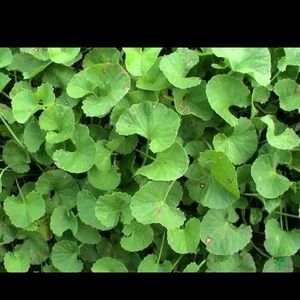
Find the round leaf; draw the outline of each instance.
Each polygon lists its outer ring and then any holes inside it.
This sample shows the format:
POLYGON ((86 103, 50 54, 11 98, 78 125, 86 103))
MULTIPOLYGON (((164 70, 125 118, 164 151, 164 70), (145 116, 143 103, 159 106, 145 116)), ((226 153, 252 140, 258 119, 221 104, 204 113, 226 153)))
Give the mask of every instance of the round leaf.
POLYGON ((124 264, 118 260, 114 258, 108 257, 105 257, 98 259, 93 265, 91 269, 93 273, 94 272, 128 272, 128 271, 124 264))
POLYGON ((79 248, 76 243, 71 241, 64 240, 58 242, 53 246, 52 250, 51 259, 53 264, 55 268, 62 272, 78 272, 82 271, 83 267, 83 263, 77 258, 79 254, 79 248))
POLYGON ((293 267, 293 262, 291 258, 292 257, 280 257, 276 258, 272 257, 265 262, 263 269, 263 272, 272 272, 270 273, 279 272, 293 272, 294 268, 293 267))
POLYGON ((168 181, 175 180, 183 176, 186 172, 188 168, 189 160, 186 152, 179 142, 175 142, 172 146, 162 152, 158 153, 155 160, 150 164, 146 166, 143 166, 136 171, 135 175, 142 175, 152 180, 159 181, 168 181))
POLYGON ((233 130, 233 131, 230 135, 226 135, 222 133, 220 133, 214 136, 213 143, 215 150, 218 151, 224 152, 233 164, 238 165, 245 163, 249 159, 250 159, 255 152, 257 148, 258 143, 258 139, 255 128, 251 120, 244 118, 239 118, 237 125, 233 130))
POLYGON ((157 256, 153 254, 149 254, 142 260, 138 268, 138 272, 171 272, 172 270, 172 264, 170 263, 171 262, 166 260, 162 263, 159 263, 157 260, 157 256))
POLYGON ((54 62, 59 64, 62 63, 66 63, 72 60, 79 54, 80 50, 80 48, 48 48, 49 58, 54 62))
POLYGON ((96 151, 95 144, 93 140, 89 135, 89 131, 88 127, 84 125, 78 124, 74 133, 74 136, 72 137, 72 141, 76 147, 76 149, 74 152, 66 151, 62 149, 54 151, 53 158, 57 167, 66 171, 73 173, 81 173, 86 172, 94 165, 95 161, 95 157, 96 151))
POLYGON ((13 252, 7 252, 4 257, 4 263, 5 269, 9 272, 26 272, 29 270, 30 266, 30 261, 27 253, 21 249, 13 252))
POLYGON ((252 231, 250 226, 241 225, 237 227, 232 224, 227 219, 226 214, 224 210, 220 210, 210 209, 203 218, 201 225, 200 233, 202 241, 206 246, 207 251, 213 254, 218 255, 232 255, 245 247, 250 241, 252 237, 252 231))
POLYGON ((200 241, 200 229, 201 225, 199 220, 195 218, 191 218, 190 220, 186 222, 184 229, 176 228, 168 231, 167 234, 167 239, 170 246, 174 251, 180 254, 194 253, 195 252, 200 241))
POLYGON ((146 224, 158 223, 170 230, 179 227, 184 223, 185 219, 184 215, 177 207, 182 195, 180 184, 177 182, 152 182, 150 181, 141 187, 132 198, 130 207, 131 207, 132 214, 139 223, 146 224))
POLYGON ((263 154, 258 157, 254 162, 251 167, 251 175, 256 185, 256 189, 260 195, 264 196, 263 197, 271 199, 276 198, 281 195, 289 189, 291 182, 287 178, 282 175, 278 174, 276 170, 277 163, 273 156, 269 154, 263 154))
POLYGON ((250 99, 250 94, 248 89, 242 82, 235 78, 229 75, 216 75, 207 83, 206 88, 206 92, 208 99, 208 101, 212 109, 220 116, 229 124, 234 127, 238 125, 238 119, 228 110, 232 105, 237 106, 241 108, 249 106, 251 102, 250 99))
POLYGON ((0 68, 6 67, 7 66, 11 64, 13 58, 11 50, 8 48, 1 48, 0 51, 0 68))
POLYGON ((131 107, 121 114, 116 124, 116 131, 121 135, 129 135, 138 134, 146 138, 151 140, 150 145, 150 150, 155 153, 160 152, 170 147, 175 141, 180 123, 180 119, 176 113, 162 104, 147 101, 142 103, 132 105, 131 107))

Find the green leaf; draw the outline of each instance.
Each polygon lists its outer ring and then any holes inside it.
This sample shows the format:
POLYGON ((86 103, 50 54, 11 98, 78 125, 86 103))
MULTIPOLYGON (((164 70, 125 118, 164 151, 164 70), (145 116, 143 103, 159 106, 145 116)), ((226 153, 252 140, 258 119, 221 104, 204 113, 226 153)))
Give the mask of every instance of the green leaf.
POLYGON ((118 64, 120 59, 120 52, 118 49, 114 48, 94 48, 88 52, 85 56, 83 60, 83 65, 84 69, 85 69, 99 63, 105 63, 110 62, 108 63, 118 64))
POLYGON ((150 150, 155 153, 160 152, 170 147, 175 141, 180 123, 180 119, 176 113, 162 104, 147 101, 142 103, 132 105, 131 107, 121 114, 116 124, 116 132, 122 135, 129 135, 138 134, 150 140, 150 150))
POLYGON ((169 82, 162 72, 159 67, 161 59, 162 58, 158 58, 150 69, 142 76, 136 81, 136 87, 143 90, 156 91, 160 91, 170 86, 169 82))
POLYGON ((288 272, 292 272, 294 271, 293 264, 291 257, 277 257, 279 258, 270 257, 265 263, 263 268, 263 272, 272 272, 270 273, 279 272, 284 272, 284 273, 288 272))
POLYGON ((62 235, 65 231, 70 229, 73 233, 75 235, 78 229, 78 225, 77 220, 73 213, 63 206, 60 205, 55 208, 51 216, 50 227, 53 233, 58 236, 62 236, 62 235))
POLYGON ((202 119, 202 120, 207 121, 212 118, 213 112, 210 106, 206 94, 206 84, 203 80, 200 85, 192 88, 183 90, 175 88, 173 90, 174 101, 177 112, 182 115, 187 115, 191 114, 202 119))
POLYGON ((186 222, 185 226, 183 229, 179 228, 172 229, 167 232, 167 239, 170 246, 174 251, 180 254, 194 253, 195 252, 200 241, 200 229, 201 225, 199 220, 195 218, 191 218, 190 220, 186 222))
POLYGON ((85 224, 79 220, 78 223, 78 229, 75 235, 74 236, 81 242, 85 244, 98 244, 101 240, 101 236, 96 228, 90 226, 85 224))
POLYGON ((172 266, 171 262, 166 260, 162 263, 159 263, 157 260, 157 256, 153 254, 149 254, 142 260, 138 268, 138 272, 171 272, 172 270, 172 266))
POLYGON ((28 252, 29 257, 31 265, 39 265, 43 262, 48 258, 50 254, 49 247, 43 236, 40 233, 36 232, 32 232, 28 234, 27 235, 22 247, 23 250, 28 252))
POLYGON ((130 88, 130 79, 127 73, 120 65, 116 65, 109 63, 101 64, 94 65, 74 75, 67 87, 67 92, 70 97, 76 98, 80 98, 87 95, 88 97, 84 99, 82 108, 85 114, 90 117, 99 116, 104 116, 127 94, 130 88))
POLYGON ((152 242, 153 241, 154 233, 150 225, 144 225, 139 223, 135 221, 133 221, 129 224, 125 225, 122 232, 123 232, 124 236, 121 238, 120 243, 123 249, 130 252, 135 252, 143 250, 149 246, 152 242))
POLYGON ((42 217, 45 212, 45 202, 41 195, 35 191, 33 191, 24 196, 20 193, 17 197, 13 195, 6 198, 4 202, 4 209, 6 213, 9 217, 12 223, 17 227, 25 228, 29 225, 34 221, 42 217))
POLYGON ((28 172, 30 168, 29 169, 30 158, 26 151, 18 145, 18 144, 11 140, 10 140, 4 145, 3 152, 3 159, 6 164, 13 170, 17 173, 24 173, 28 172))
POLYGON ((162 152, 158 153, 155 160, 151 164, 143 166, 136 171, 135 175, 142 175, 152 180, 159 181, 168 181, 175 180, 183 176, 186 172, 188 168, 189 161, 188 156, 186 152, 179 142, 175 142, 172 146, 162 152))
POLYGON ((255 263, 252 256, 248 253, 244 251, 243 251, 239 254, 236 253, 230 256, 218 256, 211 254, 208 255, 207 259, 207 263, 208 271, 213 272, 256 272, 256 268, 255 263))
POLYGON ((37 122, 33 119, 31 121, 26 123, 23 135, 24 141, 24 143, 28 150, 32 153, 34 153, 38 151, 41 145, 45 140, 45 138, 46 134, 41 130, 37 122))
POLYGON ((210 209, 203 218, 201 225, 200 232, 201 240, 206 246, 207 252, 217 255, 232 255, 245 247, 250 241, 252 237, 252 231, 250 226, 241 225, 238 227, 234 226, 228 219, 228 215, 224 210, 220 210, 210 209))
POLYGON ((25 53, 18 53, 13 56, 13 60, 11 64, 9 65, 8 70, 17 70, 23 73, 23 78, 24 80, 35 77, 38 74, 44 70, 51 62, 50 60, 44 61, 42 61, 29 54, 25 53))
POLYGON ((95 213, 95 209, 97 200, 91 193, 86 190, 81 190, 77 195, 77 204, 78 214, 80 218, 85 224, 90 225, 90 226, 100 230, 105 230, 106 227, 100 223, 100 221, 96 218, 95 213))
POLYGON ((17 122, 24 124, 38 109, 39 111, 38 103, 33 92, 29 90, 25 90, 18 93, 14 96, 12 98, 12 110, 14 117, 15 118, 17 122))
POLYGON ((256 185, 256 189, 260 195, 266 198, 271 199, 276 198, 281 195, 289 189, 291 182, 284 176, 277 173, 276 168, 278 164, 277 160, 273 156, 269 154, 263 154, 258 157, 254 162, 251 167, 251 175, 256 185))
POLYGON ((20 51, 24 53, 30 54, 39 60, 44 61, 45 61, 49 60, 49 56, 47 48, 28 48, 30 47, 22 48, 21 46, 20 51))
POLYGON ((266 134, 267 138, 269 144, 275 148, 283 150, 290 150, 296 147, 300 144, 300 139, 293 129, 289 128, 282 123, 277 121, 275 122, 273 117, 271 115, 267 115, 261 118, 261 120, 268 126, 267 135, 266 134))
POLYGON ((39 124, 41 129, 47 131, 46 138, 46 142, 53 144, 62 142, 72 137, 74 133, 75 123, 75 119, 74 114, 71 108, 61 105, 55 105, 45 110, 41 115, 39 119, 39 124))
POLYGON ((217 56, 226 58, 228 61, 232 70, 238 72, 250 75, 252 77, 256 80, 257 83, 263 86, 267 86, 270 82, 271 70, 271 57, 268 48, 212 48, 213 53, 217 56))
POLYGON ((284 48, 285 56, 280 59, 277 64, 277 67, 281 72, 285 71, 287 66, 291 65, 296 66, 300 66, 300 48, 284 48))
POLYGON ((152 66, 155 62, 162 48, 143 48, 145 49, 139 48, 123 48, 124 53, 125 51, 126 57, 125 62, 126 68, 128 72, 135 76, 141 76, 145 74, 152 66))
POLYGON ((294 81, 290 79, 282 79, 276 83, 274 87, 274 91, 278 96, 280 101, 279 102, 280 108, 281 108, 286 111, 291 111, 296 109, 300 109, 300 100, 299 102, 300 92, 299 85, 294 81))
POLYGON ((91 268, 92 272, 128 272, 128 271, 124 264, 120 261, 114 258, 108 257, 102 257, 95 262, 91 268))
POLYGON ((49 84, 48 83, 44 83, 38 87, 36 93, 35 92, 35 97, 37 101, 42 101, 45 106, 50 106, 54 104, 55 102, 55 96, 53 87, 49 84))
POLYGON ((21 249, 17 250, 13 251, 15 252, 7 252, 4 257, 4 265, 7 272, 28 272, 28 271, 30 267, 30 260, 27 253, 21 249))
POLYGON ((185 222, 185 215, 177 207, 182 196, 182 192, 180 184, 177 182, 156 182, 150 181, 141 187, 132 198, 130 207, 131 207, 132 214, 139 223, 146 224, 158 223, 170 230, 179 227, 185 222))
POLYGON ((72 152, 61 149, 54 152, 53 157, 54 161, 58 168, 59 168, 72 173, 80 173, 87 172, 94 165, 95 161, 95 157, 96 151, 95 144, 93 140, 89 135, 89 130, 86 125, 78 124, 76 127, 72 141, 76 147, 76 151, 72 152))
POLYGON ((72 60, 79 54, 80 50, 80 48, 48 48, 49 58, 54 62, 59 64, 64 63, 66 63, 72 60))
POLYGON ((268 219, 265 227, 265 231, 266 239, 264 243, 265 248, 272 256, 279 257, 284 257, 294 255, 300 248, 300 229, 294 229, 288 232, 281 229, 279 223, 274 219, 268 219))
POLYGON ((8 48, 1 48, 0 51, 0 68, 6 67, 7 66, 11 64, 13 58, 11 50, 8 48))
POLYGON ((192 262, 193 263, 188 264, 183 271, 185 273, 194 273, 199 271, 199 267, 196 263, 192 262))
POLYGON ((233 164, 238 165, 245 163, 256 152, 258 144, 258 139, 255 128, 251 120, 244 118, 239 118, 236 127, 234 127, 233 132, 229 134, 220 133, 214 136, 213 143, 215 150, 218 151, 224 152, 233 164))
MULTIPOLYGON (((63 65, 55 64, 51 64, 45 71, 43 74, 42 80, 47 83, 53 86, 54 87, 58 87, 64 90, 65 90, 68 84, 71 79, 75 74, 74 70, 70 67, 63 65)), ((75 102, 73 98, 72 100, 75 102)))
POLYGON ((238 125, 238 119, 228 110, 232 106, 236 106, 242 108, 249 106, 251 102, 250 99, 250 94, 248 89, 242 82, 235 78, 229 75, 217 75, 212 77, 209 81, 206 86, 206 92, 209 104, 214 111, 220 116, 230 125, 234 127, 238 125))
MULTIPOLYGON (((9 76, 6 75, 2 73, 0 73, 0 92, 2 92, 2 91, 10 81, 10 80, 9 76)), ((1 52, 1 48, 0 50, 1 52)))
POLYGON ((197 53, 193 50, 185 48, 178 48, 177 51, 163 57, 160 62, 160 68, 170 83, 176 87, 181 89, 185 89, 193 87, 198 85, 201 83, 201 79, 197 77, 186 77, 190 70, 199 62, 199 58, 197 53))
POLYGON ((198 159, 200 166, 209 170, 213 178, 225 189, 229 192, 237 199, 240 197, 239 192, 236 172, 234 167, 227 157, 224 153, 212 150, 208 150, 201 153, 198 159))
POLYGON ((79 192, 79 188, 75 179, 68 173, 58 169, 56 170, 51 170, 43 173, 38 179, 35 183, 36 189, 41 195, 48 195, 53 194, 51 201, 55 203, 54 205, 60 204, 70 209, 74 207, 75 205, 77 193, 79 192))
POLYGON ((96 218, 100 221, 100 223, 107 227, 111 228, 117 225, 120 218, 124 224, 129 224, 133 218, 131 215, 130 206, 131 198, 128 194, 119 192, 114 192, 114 193, 101 196, 100 195, 96 204, 95 211, 96 218))
POLYGON ((62 241, 56 242, 52 249, 51 258, 53 264, 55 268, 62 272, 78 272, 82 271, 83 267, 83 263, 79 260, 78 259, 79 252, 79 248, 76 243, 71 241, 64 240, 62 241))

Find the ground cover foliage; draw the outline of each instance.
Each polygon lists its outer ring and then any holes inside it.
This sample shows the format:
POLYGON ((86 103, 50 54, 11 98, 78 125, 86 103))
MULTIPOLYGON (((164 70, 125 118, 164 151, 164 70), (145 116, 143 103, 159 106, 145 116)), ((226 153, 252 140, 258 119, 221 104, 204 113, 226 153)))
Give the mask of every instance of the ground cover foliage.
POLYGON ((300 187, 300 93, 299 82, 300 48, 190 48, 0 48, 0 272, 297 272, 300 267, 300 225, 299 221, 300 187))

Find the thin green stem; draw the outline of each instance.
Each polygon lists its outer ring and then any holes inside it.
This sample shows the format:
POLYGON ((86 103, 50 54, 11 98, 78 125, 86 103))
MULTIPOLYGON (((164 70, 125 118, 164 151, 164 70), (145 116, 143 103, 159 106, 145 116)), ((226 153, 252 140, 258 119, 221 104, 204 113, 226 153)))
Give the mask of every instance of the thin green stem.
MULTIPOLYGON (((146 153, 145 152, 138 149, 133 150, 144 155, 145 157, 146 153)), ((152 159, 154 162, 155 158, 148 154, 148 158, 152 159)))
POLYGON ((198 271, 199 271, 204 264, 206 263, 206 259, 205 259, 199 264, 197 272, 198 271))
POLYGON ((7 98, 10 100, 11 100, 11 99, 8 94, 3 91, 1 93, 7 98))
POLYGON ((242 196, 251 196, 256 197, 260 195, 257 193, 241 193, 242 196))
POLYGON ((25 147, 22 143, 18 138, 11 128, 2 116, 0 113, 0 118, 3 123, 6 127, 9 132, 10 132, 12 136, 15 140, 23 149, 27 151, 25 147))
POLYGON ((165 236, 166 232, 164 232, 162 239, 161 245, 158 258, 157 260, 157 264, 159 264, 161 257, 164 245, 165 240, 165 236))
POLYGON ((179 257, 172 266, 171 272, 174 271, 174 270, 181 259, 182 259, 183 255, 184 254, 180 255, 179 257))
POLYGON ((144 166, 147 160, 149 153, 149 147, 150 143, 148 139, 147 141, 146 148, 144 158, 143 159, 142 166, 144 166))
POLYGON ((269 259, 271 257, 265 253, 251 241, 251 244, 256 251, 263 256, 269 259))
POLYGON ((280 204, 280 225, 282 230, 284 230, 283 224, 282 209, 283 205, 282 207, 282 201, 280 204))
POLYGON ((17 187, 18 189, 21 197, 23 201, 24 202, 25 202, 25 198, 21 189, 18 182, 17 178, 16 177, 16 181, 17 187))
POLYGON ((276 79, 281 72, 279 69, 278 72, 271 78, 270 82, 272 83, 273 80, 276 79))
POLYGON ((247 222, 245 216, 245 209, 241 209, 241 213, 243 222, 246 226, 247 224, 247 222))
POLYGON ((288 213, 286 213, 278 211, 274 211, 271 213, 276 213, 281 215, 293 218, 299 219, 299 216, 288 213))
MULTIPOLYGON (((288 221, 288 217, 285 215, 284 214, 285 226, 286 230, 289 231, 288 221)), ((284 211, 286 212, 287 211, 286 206, 285 204, 284 206, 284 211)))
POLYGON ((203 138, 201 137, 200 139, 204 142, 209 149, 209 150, 213 150, 213 148, 209 142, 203 138))
POLYGON ((16 70, 13 70, 14 80, 16 84, 18 82, 17 77, 16 70))

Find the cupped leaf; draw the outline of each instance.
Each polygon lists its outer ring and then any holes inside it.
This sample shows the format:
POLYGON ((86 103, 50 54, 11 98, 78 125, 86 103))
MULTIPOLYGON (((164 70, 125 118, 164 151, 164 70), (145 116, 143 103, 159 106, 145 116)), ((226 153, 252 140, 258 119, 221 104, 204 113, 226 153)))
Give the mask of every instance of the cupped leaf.
POLYGON ((272 273, 277 272, 293 272, 294 268, 293 267, 293 262, 291 258, 292 257, 276 257, 278 258, 270 257, 265 263, 263 268, 263 272, 269 273, 268 272, 272 273))
POLYGON ((80 50, 80 48, 48 48, 48 50, 49 58, 54 62, 60 64, 66 63, 72 60, 79 54, 80 50))
POLYGON ((13 195, 6 198, 4 202, 4 209, 6 213, 9 217, 12 223, 17 227, 25 228, 29 225, 34 221, 42 217, 45 212, 45 202, 41 195, 35 191, 33 191, 24 196, 21 191, 17 197, 13 195))
POLYGON ((6 75, 2 73, 0 73, 0 92, 2 92, 2 91, 10 81, 10 80, 9 76, 6 75))
POLYGON ((226 58, 228 61, 232 70, 249 75, 255 79, 257 83, 263 86, 267 86, 270 82, 271 70, 271 56, 268 48, 212 48, 213 53, 217 56, 226 58))
POLYGON ((86 125, 78 124, 76 127, 73 137, 71 139, 77 149, 73 152, 67 151, 62 149, 54 151, 53 158, 57 167, 63 170, 73 173, 80 173, 87 172, 94 165, 95 161, 95 157, 96 151, 95 144, 93 140, 89 135, 89 130, 86 125))
POLYGON ((278 61, 277 66, 278 70, 282 71, 281 72, 285 71, 287 66, 291 65, 296 66, 300 66, 300 48, 284 48, 285 56, 284 56, 278 61))
POLYGON ((124 264, 120 261, 114 258, 108 257, 102 257, 95 262, 91 268, 92 272, 128 272, 128 271, 124 264))
POLYGON ((118 64, 120 59, 120 51, 116 48, 94 48, 88 52, 85 56, 83 60, 83 66, 85 69, 99 63, 105 63, 109 62, 114 64, 118 64))
POLYGON ((213 116, 213 111, 208 102, 206 94, 206 84, 203 80, 200 85, 189 89, 182 90, 177 88, 173 89, 173 93, 175 106, 179 114, 183 115, 187 115, 191 114, 202 119, 202 120, 207 121, 213 116))
MULTIPOLYGON (((290 79, 282 79, 276 83, 274 87, 274 91, 279 97, 279 104, 282 109, 286 111, 291 111, 296 109, 300 109, 300 90, 299 86, 296 81, 294 81, 290 79)), ((299 54, 300 56, 300 51, 299 54)), ((299 62, 300 64, 300 59, 299 62)))
POLYGON ((81 242, 85 244, 89 244, 93 245, 94 244, 98 244, 101 240, 101 236, 96 228, 90 226, 85 224, 79 220, 78 221, 78 229, 75 235, 74 236, 81 242))
POLYGON ((132 198, 130 206, 133 215, 139 223, 146 224, 159 223, 169 230, 180 227, 184 223, 185 219, 184 213, 177 208, 182 196, 182 192, 180 184, 177 182, 156 182, 150 181, 141 187, 132 198))
POLYGON ((35 120, 32 119, 31 122, 27 122, 25 126, 24 133, 23 132, 24 143, 28 150, 32 153, 34 153, 38 151, 41 145, 45 140, 45 138, 46 134, 40 128, 38 124, 35 120))
POLYGON ((2 68, 8 66, 10 64, 11 64, 13 58, 11 50, 8 48, 1 48, 0 51, 0 68, 2 68))
POLYGON ((143 259, 138 267, 138 272, 171 272, 172 270, 172 265, 170 261, 166 260, 164 262, 160 263, 157 258, 157 256, 153 254, 149 254, 143 259))
POLYGON ((267 134, 267 138, 268 142, 272 147, 283 150, 290 150, 296 147, 300 144, 300 139, 293 129, 289 128, 282 123, 277 121, 274 121, 274 119, 271 115, 267 115, 261 118, 261 119, 268 127, 267 134))
POLYGON ((288 190, 291 185, 291 183, 288 178, 276 172, 276 168, 278 164, 277 160, 273 156, 269 154, 263 154, 258 157, 254 162, 251 167, 251 175, 256 185, 256 189, 260 195, 264 196, 263 197, 271 199, 276 198, 281 195, 288 190))
POLYGON ((233 164, 238 165, 245 163, 254 154, 257 149, 258 143, 258 139, 255 127, 251 120, 244 118, 239 118, 236 126, 231 134, 220 133, 214 136, 213 143, 215 150, 218 151, 224 152, 233 164))
POLYGON ((189 72, 199 61, 199 57, 197 53, 193 50, 185 48, 178 48, 175 52, 165 56, 161 59, 160 64, 160 68, 170 83, 176 87, 181 89, 185 89, 193 87, 198 85, 201 83, 201 79, 197 77, 186 77, 189 72))
POLYGON ((152 66, 155 62, 162 48, 143 48, 145 49, 139 48, 123 48, 123 52, 124 51, 126 56, 125 61, 126 68, 128 72, 135 76, 141 76, 145 74, 152 66))
POLYGON ((241 225, 238 227, 234 226, 228 219, 228 215, 224 210, 220 210, 210 209, 203 218, 201 225, 200 232, 201 240, 206 246, 207 251, 215 255, 232 255, 245 247, 250 241, 252 237, 252 230, 250 226, 241 225))
POLYGON ((130 207, 131 198, 129 194, 118 192, 113 193, 104 195, 99 197, 95 207, 95 213, 96 217, 100 222, 102 224, 107 227, 111 228, 117 225, 120 218, 124 224, 129 224, 133 218, 131 214, 130 207))
POLYGON ((180 123, 180 118, 173 110, 168 108, 164 104, 147 101, 142 103, 132 105, 131 107, 121 114, 116 124, 116 132, 122 135, 129 135, 138 134, 150 140, 150 150, 155 153, 160 152, 170 147, 175 141, 180 123))
POLYGON ((53 246, 51 255, 51 259, 53 264, 55 268, 62 272, 78 272, 82 271, 83 267, 83 263, 79 260, 78 259, 79 252, 79 248, 77 244, 75 242, 66 240, 61 240, 63 241, 59 241, 53 246))
POLYGON ((130 88, 130 78, 126 71, 119 65, 108 63, 100 64, 94 65, 74 75, 67 87, 67 91, 68 95, 74 98, 80 98, 87 95, 88 97, 83 100, 83 110, 86 115, 91 117, 98 116, 103 116, 109 112, 113 106, 117 104, 128 92, 130 88))
POLYGON ((29 256, 27 252, 21 249, 17 250, 13 251, 15 252, 7 252, 4 257, 4 265, 7 272, 28 272, 28 271, 30 267, 30 261, 29 256))
POLYGON ((176 252, 180 254, 192 253, 195 252, 200 241, 200 229, 201 225, 199 220, 195 218, 192 218, 188 221, 187 221, 183 229, 179 228, 172 229, 167 232, 167 237, 168 243, 172 249, 176 252))
POLYGON ((134 252, 143 250, 149 246, 152 242, 154 237, 154 233, 150 225, 144 225, 139 223, 135 221, 133 221, 129 224, 125 225, 122 232, 123 232, 124 236, 121 238, 120 243, 123 249, 130 252, 134 252))
POLYGON ((61 105, 55 105, 45 110, 41 115, 39 119, 39 124, 41 129, 45 130, 47 132, 46 137, 46 141, 51 144, 58 143, 62 142, 72 137, 74 133, 75 123, 75 119, 74 114, 71 108, 61 105))
POLYGON ((212 77, 209 81, 206 86, 206 92, 209 104, 213 110, 229 124, 234 127, 238 125, 238 119, 230 112, 229 108, 232 106, 236 106, 242 108, 249 106, 251 102, 250 97, 250 93, 248 89, 242 82, 235 78, 229 75, 217 75, 212 77))
POLYGON ((252 255, 244 251, 243 251, 239 254, 236 253, 230 256, 221 256, 217 255, 209 254, 207 258, 207 263, 208 271, 213 272, 256 272, 256 267, 252 255))
POLYGON ((26 151, 14 141, 10 140, 5 145, 3 149, 3 159, 6 164, 13 170, 17 173, 25 173, 30 170, 29 169, 30 158, 26 151))
POLYGON ((62 236, 62 235, 65 231, 70 229, 73 233, 75 235, 78 229, 78 225, 77 220, 73 213, 66 208, 60 205, 59 204, 54 210, 51 216, 50 227, 53 233, 58 236, 62 236))
POLYGON ((188 156, 185 150, 179 142, 175 142, 172 146, 165 150, 157 154, 156 158, 150 165, 143 166, 136 171, 135 175, 142 175, 152 180, 159 181, 168 181, 175 180, 183 176, 186 172, 188 168, 189 161, 188 156))
POLYGON ((279 257, 284 257, 294 255, 300 248, 300 229, 294 229, 289 232, 282 230, 279 223, 274 219, 269 219, 265 225, 265 229, 266 239, 264 243, 265 248, 272 256, 279 257))

